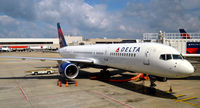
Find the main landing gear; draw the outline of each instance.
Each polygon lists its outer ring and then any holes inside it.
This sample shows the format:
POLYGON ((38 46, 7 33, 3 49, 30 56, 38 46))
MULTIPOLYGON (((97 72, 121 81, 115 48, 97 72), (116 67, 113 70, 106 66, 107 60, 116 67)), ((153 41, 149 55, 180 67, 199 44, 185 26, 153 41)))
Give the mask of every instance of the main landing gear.
POLYGON ((109 70, 106 69, 108 68, 103 68, 100 72, 98 76, 98 78, 102 79, 100 78, 105 79, 110 79, 110 75, 111 77, 109 70))

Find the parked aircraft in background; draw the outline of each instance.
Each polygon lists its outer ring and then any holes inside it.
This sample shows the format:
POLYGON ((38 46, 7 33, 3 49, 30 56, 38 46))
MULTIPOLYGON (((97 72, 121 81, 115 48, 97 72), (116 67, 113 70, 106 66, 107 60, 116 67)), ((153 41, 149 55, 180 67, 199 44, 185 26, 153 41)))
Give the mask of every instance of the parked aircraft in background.
POLYGON ((51 58, 31 57, 27 57, 5 56, 0 57, 15 58, 29 59, 50 60, 55 60, 59 62, 59 71, 60 75, 64 77, 69 79, 78 77, 79 71, 79 66, 89 66, 102 68, 102 73, 108 73, 108 68, 114 68, 126 70, 135 72, 148 74, 150 76, 151 86, 152 88, 155 87, 155 80, 159 81, 162 80, 166 81, 166 78, 180 78, 189 76, 194 72, 194 68, 191 63, 184 59, 179 52, 175 49, 169 46, 161 44, 155 43, 137 43, 115 44, 110 44, 90 45, 72 46, 68 46, 65 40, 59 23, 57 24, 60 48, 58 51, 63 58, 51 58))
POLYGON ((189 34, 184 30, 186 29, 179 29, 179 31, 181 35, 182 39, 190 39, 191 38, 189 34))
MULTIPOLYGON (((186 57, 185 58, 189 60, 200 61, 200 53, 199 55, 200 51, 200 43, 198 42, 187 42, 186 54, 182 54, 182 56, 186 57)), ((191 39, 191 36, 184 30, 186 29, 179 29, 179 31, 181 35, 182 39, 191 39)))
POLYGON ((182 37, 182 39, 191 39, 190 35, 183 29, 179 29, 179 31, 182 37))

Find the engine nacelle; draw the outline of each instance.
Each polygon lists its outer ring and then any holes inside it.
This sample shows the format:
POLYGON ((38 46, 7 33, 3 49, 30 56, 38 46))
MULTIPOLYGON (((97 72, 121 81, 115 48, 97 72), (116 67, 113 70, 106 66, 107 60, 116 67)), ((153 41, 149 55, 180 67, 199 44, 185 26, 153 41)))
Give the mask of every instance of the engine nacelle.
POLYGON ((59 72, 61 75, 66 77, 67 78, 72 79, 76 77, 77 77, 78 73, 79 73, 79 69, 78 68, 75 64, 69 63, 64 63, 60 64, 59 68, 59 72))

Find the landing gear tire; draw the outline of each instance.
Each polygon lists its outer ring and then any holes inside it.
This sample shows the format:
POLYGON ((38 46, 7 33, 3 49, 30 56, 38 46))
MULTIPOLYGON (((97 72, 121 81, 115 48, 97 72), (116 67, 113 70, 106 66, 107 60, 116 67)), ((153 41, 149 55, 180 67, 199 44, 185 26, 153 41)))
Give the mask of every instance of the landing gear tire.
POLYGON ((110 75, 111 76, 109 71, 105 69, 101 70, 98 76, 99 78, 104 79, 110 79, 110 75))
POLYGON ((150 78, 150 84, 151 82, 150 86, 151 88, 155 88, 156 84, 155 85, 155 80, 151 80, 150 78))
POLYGON ((165 76, 162 81, 165 82, 167 81, 167 78, 165 76))

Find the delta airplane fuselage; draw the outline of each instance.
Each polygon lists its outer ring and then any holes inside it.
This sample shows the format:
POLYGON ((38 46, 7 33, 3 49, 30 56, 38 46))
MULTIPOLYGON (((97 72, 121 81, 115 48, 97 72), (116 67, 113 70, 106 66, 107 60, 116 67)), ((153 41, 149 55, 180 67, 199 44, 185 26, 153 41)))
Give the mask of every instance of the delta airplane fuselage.
POLYGON ((104 44, 94 45, 72 46, 67 46, 59 49, 59 52, 63 58, 89 59, 93 61, 93 64, 98 65, 106 66, 121 69, 140 73, 144 73, 157 76, 164 77, 173 78, 177 78, 186 77, 190 75, 194 72, 194 68, 191 64, 191 63, 184 59, 182 57, 179 52, 175 49, 169 46, 161 44, 155 43, 131 43, 127 44, 104 44))

